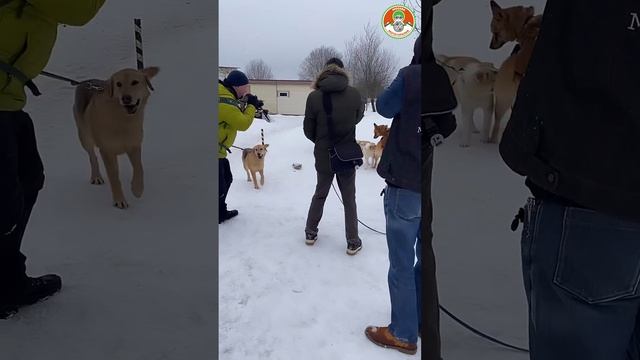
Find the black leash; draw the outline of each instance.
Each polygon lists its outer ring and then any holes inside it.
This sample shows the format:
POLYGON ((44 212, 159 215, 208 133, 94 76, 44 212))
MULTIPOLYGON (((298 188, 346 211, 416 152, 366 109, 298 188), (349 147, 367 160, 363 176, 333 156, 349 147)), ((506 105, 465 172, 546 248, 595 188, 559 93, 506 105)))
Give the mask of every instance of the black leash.
MULTIPOLYGON (((508 348, 522 352, 530 353, 528 349, 523 348, 509 344, 486 334, 476 329, 457 317, 443 306, 439 305, 440 310, 443 312, 453 320, 460 325, 475 334, 489 341, 502 346, 508 348)), ((386 235, 385 233, 376 230, 361 222, 358 218, 358 222, 369 229, 379 234, 386 235)), ((344 207, 344 203, 335 187, 334 183, 332 183, 333 190, 340 201, 344 207)))
MULTIPOLYGON (((376 230, 364 223, 358 219, 358 222, 362 225, 376 233, 383 235, 386 235, 386 233, 376 230)), ((332 187, 335 193, 339 200, 343 205, 344 207, 344 203, 337 190, 334 183, 332 181, 332 187)))
POLYGON ((80 84, 81 82, 62 76, 51 73, 49 72, 43 71, 42 70, 41 75, 54 79, 59 80, 70 83, 71 85, 76 86, 80 84))
POLYGON ((522 352, 529 353, 528 349, 523 348, 509 344, 490 336, 474 328, 455 316, 443 306, 439 305, 440 310, 442 311, 452 319, 459 324, 468 330, 477 335, 489 341, 502 346, 515 350, 522 352))

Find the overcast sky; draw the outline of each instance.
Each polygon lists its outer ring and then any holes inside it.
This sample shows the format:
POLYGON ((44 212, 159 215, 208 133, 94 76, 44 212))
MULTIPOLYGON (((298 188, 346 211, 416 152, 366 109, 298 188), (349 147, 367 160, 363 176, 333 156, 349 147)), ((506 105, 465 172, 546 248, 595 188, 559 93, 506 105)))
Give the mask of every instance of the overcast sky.
POLYGON ((383 32, 381 22, 384 11, 390 6, 402 2, 390 0, 328 0, 322 1, 266 0, 221 0, 219 4, 219 65, 224 66, 244 67, 251 59, 262 59, 272 68, 275 79, 298 79, 298 71, 301 63, 311 50, 322 45, 334 47, 344 54, 344 44, 356 34, 361 34, 364 26, 369 22, 377 28, 383 41, 383 46, 396 54, 398 60, 397 69, 409 64, 413 55, 413 47, 417 34, 404 39, 393 39, 383 32))

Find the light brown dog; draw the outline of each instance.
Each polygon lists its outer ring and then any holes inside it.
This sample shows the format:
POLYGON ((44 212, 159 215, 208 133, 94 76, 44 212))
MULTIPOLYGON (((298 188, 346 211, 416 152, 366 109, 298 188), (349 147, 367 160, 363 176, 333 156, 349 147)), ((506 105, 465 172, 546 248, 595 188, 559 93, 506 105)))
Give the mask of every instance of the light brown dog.
POLYGON ((368 167, 373 167, 375 152, 376 144, 372 142, 368 141, 358 140, 357 142, 360 146, 363 153, 364 159, 364 164, 368 167))
POLYGON ((490 134, 494 112, 494 83, 498 71, 493 64, 481 61, 473 57, 436 55, 437 61, 447 72, 457 100, 459 105, 458 109, 460 113, 459 119, 461 123, 461 147, 469 147, 471 139, 471 134, 480 132, 474 123, 474 114, 476 109, 482 109, 483 115, 482 142, 490 142, 490 134))
POLYGON ((373 168, 377 168, 377 166, 381 158, 388 139, 388 137, 390 130, 387 125, 378 125, 374 123, 374 140, 381 136, 381 138, 375 147, 374 154, 374 161, 373 168))
POLYGON ((133 176, 131 184, 132 193, 136 197, 141 197, 144 189, 143 170, 141 156, 142 149, 144 112, 152 87, 150 79, 156 76, 159 71, 158 67, 150 67, 140 71, 132 69, 126 69, 116 72, 107 80, 90 80, 77 85, 73 110, 79 137, 82 146, 88 154, 91 167, 91 183, 99 185, 104 183, 100 170, 95 148, 98 148, 105 167, 111 188, 113 203, 117 208, 124 209, 129 206, 124 196, 119 176, 118 155, 127 154, 133 168, 133 176))
POLYGON ((455 85, 460 74, 468 64, 475 63, 480 63, 481 61, 477 58, 465 56, 448 56, 441 54, 437 54, 439 55, 435 55, 436 60, 444 69, 446 71, 452 86, 455 85))
POLYGON ((252 148, 248 148, 243 150, 242 159, 244 168, 247 173, 247 181, 249 182, 253 181, 255 189, 259 189, 257 178, 257 173, 260 173, 260 185, 264 186, 264 160, 266 156, 269 144, 265 144, 263 145, 257 145, 252 148))
POLYGON ((516 6, 502 9, 496 2, 492 0, 490 4, 492 12, 491 31, 493 35, 490 44, 490 49, 498 49, 508 42, 516 41, 520 49, 512 53, 501 66, 496 77, 494 88, 495 94, 495 103, 494 124, 491 135, 490 142, 495 143, 499 141, 501 129, 500 123, 504 116, 512 107, 521 79, 524 75, 534 48, 539 31, 542 18, 541 14, 535 16, 533 7, 516 6))

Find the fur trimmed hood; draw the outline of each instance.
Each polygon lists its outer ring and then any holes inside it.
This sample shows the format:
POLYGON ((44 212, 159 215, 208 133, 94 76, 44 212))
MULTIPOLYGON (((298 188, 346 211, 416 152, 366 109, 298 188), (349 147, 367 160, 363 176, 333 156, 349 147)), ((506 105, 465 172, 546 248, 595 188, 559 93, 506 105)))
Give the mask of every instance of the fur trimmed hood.
POLYGON ((313 83, 311 87, 315 90, 320 90, 324 92, 338 92, 344 90, 349 84, 349 76, 346 71, 342 68, 338 67, 337 65, 331 64, 326 67, 317 77, 313 83))

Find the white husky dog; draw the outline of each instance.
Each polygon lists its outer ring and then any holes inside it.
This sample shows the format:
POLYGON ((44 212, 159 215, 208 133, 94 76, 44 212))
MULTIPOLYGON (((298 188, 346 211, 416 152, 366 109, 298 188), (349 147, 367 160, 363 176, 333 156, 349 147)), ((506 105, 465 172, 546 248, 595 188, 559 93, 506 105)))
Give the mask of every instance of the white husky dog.
POLYGON ((477 109, 481 109, 483 113, 483 123, 481 137, 484 142, 489 142, 494 110, 494 86, 497 70, 493 64, 480 61, 474 58, 468 57, 448 57, 439 55, 438 60, 444 67, 450 78, 459 106, 461 126, 461 132, 460 147, 470 147, 472 133, 478 132, 474 122, 474 114, 477 109))

